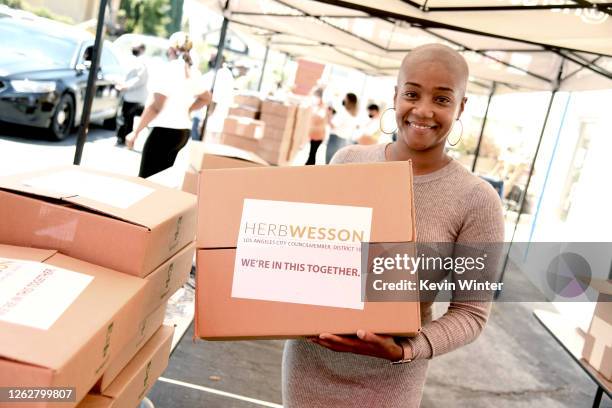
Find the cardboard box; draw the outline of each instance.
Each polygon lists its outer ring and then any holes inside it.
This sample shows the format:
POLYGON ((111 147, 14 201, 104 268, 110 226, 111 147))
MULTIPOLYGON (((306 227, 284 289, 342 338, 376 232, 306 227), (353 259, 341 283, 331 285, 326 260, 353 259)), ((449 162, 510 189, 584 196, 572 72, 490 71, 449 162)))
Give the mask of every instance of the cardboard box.
POLYGON ((262 101, 260 97, 255 95, 235 95, 234 100, 235 104, 243 106, 247 106, 253 109, 253 110, 260 111, 262 101))
POLYGON ((191 165, 186 169, 183 180, 182 187, 182 191, 197 195, 197 188, 199 176, 199 172, 191 165))
POLYGON ((295 119, 295 112, 288 115, 283 115, 266 112, 261 114, 261 121, 266 124, 266 131, 264 134, 270 129, 274 129, 278 132, 283 132, 289 130, 290 134, 293 130, 295 119))
POLYGON ((228 116, 224 122, 223 133, 236 135, 241 137, 255 139, 259 140, 263 137, 265 128, 265 123, 261 121, 237 116, 228 116))
POLYGON ((229 109, 228 115, 234 116, 243 117, 254 119, 258 119, 259 113, 259 111, 255 109, 248 106, 234 106, 229 109))
MULTIPOLYGON (((5 299, 0 299, 2 319, 0 323, 0 380, 1 386, 28 387, 75 387, 76 403, 40 403, 35 406, 73 407, 83 398, 101 376, 114 356, 118 355, 135 334, 137 329, 134 324, 142 310, 145 280, 114 271, 60 254, 55 251, 23 248, 0 245, 0 256, 3 267, 3 288, 14 287, 12 293, 4 291, 5 299), (58 289, 62 291, 62 296, 56 296, 58 289)), ((0 402, 0 407, 11 406, 0 402)))
POLYGON ((295 125, 288 157, 288 161, 292 161, 293 159, 303 146, 309 142, 309 134, 311 126, 312 112, 312 108, 309 106, 300 106, 297 111, 295 125))
POLYGON ((219 144, 211 144, 200 142, 192 142, 192 149, 190 153, 190 164, 198 172, 205 169, 233 168, 246 167, 254 167, 265 166, 269 164, 254 153, 230 146, 219 144))
POLYGON ((260 156, 270 163, 279 166, 286 165, 288 156, 289 143, 284 143, 284 145, 276 148, 272 147, 273 148, 269 149, 265 146, 260 146, 257 152, 260 156))
POLYGON ((257 152, 259 145, 260 141, 256 139, 246 138, 236 135, 223 133, 221 136, 221 142, 224 144, 252 152, 257 152))
MULTIPOLYGON (((256 297, 234 296, 237 249, 243 218, 256 220, 258 216, 245 215, 246 201, 272 203, 276 206, 292 207, 290 211, 268 209, 265 217, 285 217, 292 213, 296 223, 300 223, 305 213, 295 210, 304 206, 326 206, 322 211, 311 210, 310 216, 328 220, 339 211, 371 211, 369 242, 413 242, 416 238, 411 164, 407 162, 219 170, 212 170, 202 174, 200 184, 201 193, 198 209, 196 300, 195 336, 207 339, 284 338, 316 335, 325 332, 353 335, 358 328, 397 335, 415 335, 420 329, 419 302, 365 302, 361 309, 345 307, 331 307, 313 303, 271 300, 256 297)), ((262 279, 260 284, 278 294, 278 286, 262 279)), ((286 254, 293 257, 293 252, 285 247, 286 254)), ((357 294, 361 292, 357 280, 357 294)), ((308 260, 317 264, 318 259, 308 260)), ((354 290, 348 295, 356 296, 354 290)))
POLYGON ((267 166, 270 165, 263 159, 254 153, 231 146, 198 142, 192 142, 192 148, 190 152, 190 165, 185 173, 182 190, 197 195, 199 172, 205 169, 231 168, 267 166))
POLYGON ((280 128, 271 126, 266 127, 264 134, 263 140, 267 142, 272 140, 279 141, 287 140, 291 139, 293 132, 293 121, 290 126, 285 126, 284 128, 280 128))
POLYGON ((278 116, 283 117, 293 117, 295 113, 296 107, 295 105, 289 104, 280 101, 266 100, 262 103, 261 111, 262 121, 265 114, 269 114, 278 116))
POLYGON ((120 352, 116 357, 112 359, 102 376, 94 388, 96 392, 104 391, 109 387, 112 382, 153 335, 163 324, 167 306, 167 302, 160 306, 152 313, 143 319, 138 324, 138 333, 120 352))
POLYGON ((196 220, 196 198, 192 195, 156 184, 140 178, 125 176, 88 169, 78 166, 64 166, 41 171, 0 178, 0 208, 12 217, 4 217, 0 227, 0 242, 13 245, 57 250, 64 254, 127 274, 141 277, 146 276, 175 254, 179 250, 194 240, 196 220))
POLYGON ((128 364, 106 390, 99 394, 89 394, 77 408, 114 408, 137 407, 141 400, 145 397, 157 380, 166 369, 171 349, 171 342, 175 327, 167 326, 162 326, 128 364))
POLYGON ((599 292, 598 299, 592 320, 589 329, 585 337, 585 343, 582 354, 583 358, 605 378, 609 381, 612 381, 612 281, 592 279, 590 285, 599 292))

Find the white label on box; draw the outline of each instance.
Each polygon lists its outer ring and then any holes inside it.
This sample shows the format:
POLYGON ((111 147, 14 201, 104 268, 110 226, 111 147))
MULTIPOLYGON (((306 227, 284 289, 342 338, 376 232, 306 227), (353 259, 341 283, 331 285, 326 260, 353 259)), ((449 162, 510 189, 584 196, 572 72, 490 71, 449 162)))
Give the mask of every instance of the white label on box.
POLYGON ((126 209, 140 201, 152 193, 154 189, 135 183, 120 179, 70 170, 67 170, 26 180, 22 184, 29 186, 61 194, 65 196, 77 196, 93 200, 108 205, 119 208, 126 209))
POLYGON ((361 242, 369 242, 372 213, 372 208, 277 201, 245 199, 243 209, 237 246, 231 297, 363 310, 364 304, 361 300, 361 242))
POLYGON ((75 272, 42 263, 25 261, 6 258, 0 258, 0 320, 44 330, 48 330, 93 280, 93 276, 75 272))

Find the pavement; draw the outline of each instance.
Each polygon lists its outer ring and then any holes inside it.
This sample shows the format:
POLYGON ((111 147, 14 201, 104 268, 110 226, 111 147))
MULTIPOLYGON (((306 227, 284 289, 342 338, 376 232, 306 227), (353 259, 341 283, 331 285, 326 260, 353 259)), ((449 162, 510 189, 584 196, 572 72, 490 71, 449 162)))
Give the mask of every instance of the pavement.
MULTIPOLYGON (((540 325, 531 314, 535 308, 554 310, 551 303, 516 303, 496 302, 493 307, 487 328, 477 341, 446 355, 436 357, 431 361, 421 407, 425 408, 442 407, 591 407, 596 386, 571 358, 540 325)), ((281 379, 282 341, 252 341, 220 342, 192 341, 193 329, 191 326, 171 357, 168 368, 148 396, 157 408, 221 408, 278 407, 281 403, 281 379)), ((19 130, 0 124, 0 175, 42 168, 47 166, 72 163, 76 135, 61 142, 48 141, 40 132, 19 130)), ((87 166, 125 174, 137 175, 140 154, 116 145, 112 132, 94 127, 90 132, 82 163, 87 166)), ((445 304, 435 304, 434 312, 438 315, 444 312, 445 304)), ((612 401, 604 396, 601 407, 612 407, 612 401)), ((302 152, 295 162, 305 161, 306 153, 302 152)), ((506 277, 516 280, 518 275, 510 271, 506 277)), ((325 153, 322 148, 319 157, 325 153)))

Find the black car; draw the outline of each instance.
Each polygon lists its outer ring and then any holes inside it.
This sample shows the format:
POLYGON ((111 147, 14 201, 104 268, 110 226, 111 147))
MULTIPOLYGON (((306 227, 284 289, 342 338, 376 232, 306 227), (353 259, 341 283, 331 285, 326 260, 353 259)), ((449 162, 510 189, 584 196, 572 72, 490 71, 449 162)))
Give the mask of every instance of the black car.
MULTIPOLYGON (((0 121, 49 129, 52 136, 59 140, 64 139, 80 123, 94 37, 89 33, 71 26, 42 19, 25 19, 0 16, 0 121)), ((91 115, 91 121, 105 121, 106 125, 112 125, 121 107, 121 95, 114 86, 123 82, 126 74, 114 52, 110 43, 105 43, 102 51, 91 115)))

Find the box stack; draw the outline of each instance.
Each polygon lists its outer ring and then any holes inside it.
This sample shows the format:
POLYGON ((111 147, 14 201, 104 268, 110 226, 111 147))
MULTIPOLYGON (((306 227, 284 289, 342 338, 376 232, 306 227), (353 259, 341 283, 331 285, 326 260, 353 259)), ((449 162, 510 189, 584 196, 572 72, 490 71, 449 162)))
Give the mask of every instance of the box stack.
POLYGON ((353 334, 359 329, 396 335, 415 335, 420 329, 420 314, 418 297, 413 301, 358 302, 361 298, 361 278, 358 269, 344 268, 350 262, 360 263, 360 239, 352 243, 358 246, 357 252, 320 237, 323 231, 348 231, 356 221, 369 231, 363 242, 407 243, 416 241, 416 234, 412 187, 412 171, 410 162, 325 166, 269 167, 210 170, 201 174, 198 210, 195 336, 210 340, 239 339, 288 338, 317 335, 323 333, 353 334), (301 252, 304 248, 308 251, 314 246, 317 253, 301 252), (409 180, 399 186, 394 180, 409 180), (343 215, 343 221, 337 221, 337 214, 343 215), (370 189, 374 184, 376 188, 374 195, 370 189))
POLYGON ((253 152, 258 150, 260 141, 264 136, 265 122, 244 117, 230 115, 225 119, 221 139, 221 143, 241 149, 253 152))
MULTIPOLYGON (((55 407, 74 407, 89 392, 113 398, 122 395, 132 401, 142 399, 146 387, 128 387, 123 394, 116 390, 123 387, 125 380, 116 383, 146 344, 155 350, 141 352, 158 359, 154 366, 162 369, 168 358, 165 344, 170 329, 162 327, 167 300, 187 281, 193 263, 196 211, 193 195, 160 186, 143 179, 90 170, 75 166, 68 166, 48 170, 0 178, 0 207, 3 214, 13 214, 0 222, 0 244, 0 258, 10 266, 2 271, 14 289, 2 295, 9 296, 0 324, 0 383, 9 386, 37 386, 76 387, 74 403, 50 404, 55 407), (163 341, 155 337, 161 330, 163 341), (63 296, 54 296, 59 289, 63 296)), ((158 373, 145 368, 150 385, 158 373)))
POLYGON ((200 172, 206 169, 233 168, 247 167, 268 166, 266 162, 254 153, 233 147, 219 144, 212 144, 200 142, 192 142, 189 160, 189 166, 185 174, 182 189, 188 193, 197 194, 199 176, 200 172))
POLYGON ((583 350, 583 358, 607 380, 612 382, 612 281, 594 280, 589 284, 599 292, 599 296, 589 330, 585 335, 585 344, 583 350))
POLYGON ((299 59, 298 63, 293 90, 294 93, 298 95, 309 95, 314 87, 316 86, 320 79, 325 68, 325 65, 303 59, 299 59))
POLYGON ((308 105, 301 105, 297 107, 296 118, 292 140, 291 146, 287 160, 291 162, 297 154, 304 146, 305 144, 309 143, 309 135, 312 113, 312 108, 308 105))
POLYGON ((296 119, 297 106, 280 102, 267 100, 262 103, 261 120, 266 126, 263 139, 260 142, 260 146, 256 153, 269 163, 277 165, 282 165, 287 164, 291 147, 296 119))

